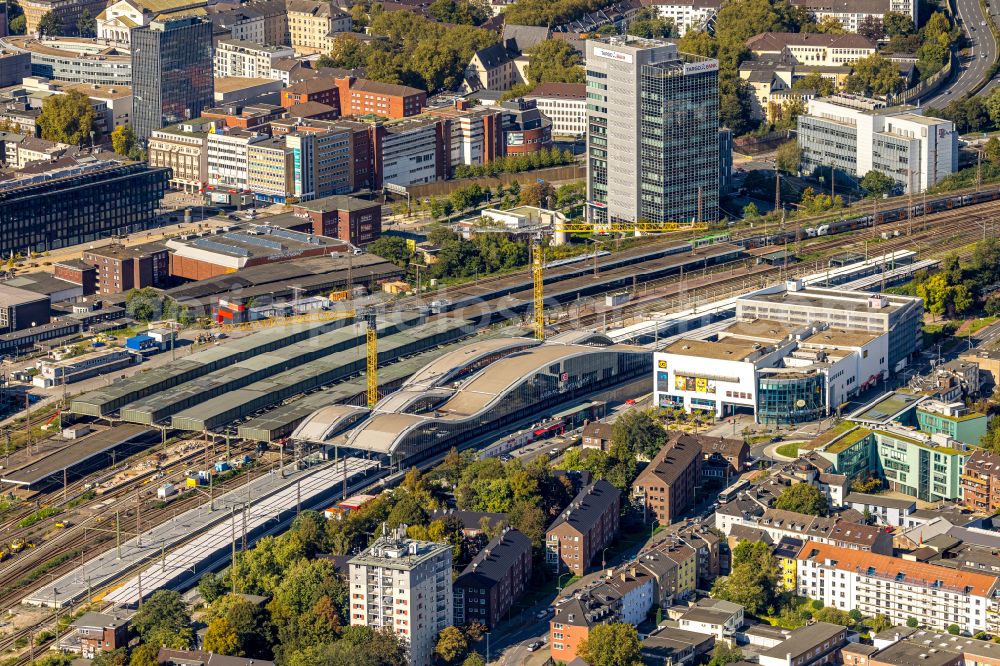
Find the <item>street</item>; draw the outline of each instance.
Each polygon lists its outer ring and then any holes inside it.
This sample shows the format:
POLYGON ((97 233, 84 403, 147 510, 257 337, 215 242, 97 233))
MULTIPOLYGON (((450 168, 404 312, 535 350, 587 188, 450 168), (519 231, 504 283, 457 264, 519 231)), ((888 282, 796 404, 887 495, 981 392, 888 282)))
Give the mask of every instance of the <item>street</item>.
MULTIPOLYGON (((954 74, 950 82, 939 88, 937 92, 921 98, 921 105, 941 108, 954 101, 962 99, 987 77, 997 57, 997 44, 989 25, 984 25, 986 19, 978 0, 956 0, 957 16, 960 26, 969 39, 970 45, 967 56, 959 55, 957 59, 958 73, 954 74)), ((999 81, 995 79, 988 83, 982 92, 986 93, 999 81)), ((991 8, 991 12, 996 12, 998 8, 991 8)))

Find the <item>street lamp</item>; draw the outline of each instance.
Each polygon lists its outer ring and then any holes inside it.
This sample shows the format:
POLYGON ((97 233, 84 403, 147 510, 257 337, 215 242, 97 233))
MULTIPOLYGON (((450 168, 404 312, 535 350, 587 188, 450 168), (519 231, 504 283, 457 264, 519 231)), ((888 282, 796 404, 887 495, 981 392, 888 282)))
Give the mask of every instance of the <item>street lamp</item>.
POLYGON ((567 575, 573 576, 573 571, 567 571, 559 576, 557 583, 557 591, 560 592, 565 588, 562 585, 562 578, 567 575))
POLYGON ((606 568, 606 551, 611 547, 610 546, 606 547, 602 550, 602 568, 606 568))

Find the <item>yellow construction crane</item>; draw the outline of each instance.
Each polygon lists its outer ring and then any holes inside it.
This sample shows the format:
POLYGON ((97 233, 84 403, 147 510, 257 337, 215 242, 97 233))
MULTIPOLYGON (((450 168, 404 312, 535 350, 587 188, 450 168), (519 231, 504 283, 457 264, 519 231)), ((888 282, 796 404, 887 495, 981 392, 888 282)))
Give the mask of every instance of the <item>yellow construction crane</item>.
POLYGON ((366 375, 367 383, 367 398, 369 408, 373 408, 379 399, 379 387, 377 375, 378 367, 377 328, 376 314, 374 308, 369 308, 364 311, 364 318, 367 326, 366 337, 367 361, 366 375))
POLYGON ((544 249, 540 242, 536 241, 532 246, 533 261, 532 262, 533 284, 533 292, 534 326, 535 337, 539 340, 545 340, 544 291, 544 280, 543 275, 544 253, 544 249))

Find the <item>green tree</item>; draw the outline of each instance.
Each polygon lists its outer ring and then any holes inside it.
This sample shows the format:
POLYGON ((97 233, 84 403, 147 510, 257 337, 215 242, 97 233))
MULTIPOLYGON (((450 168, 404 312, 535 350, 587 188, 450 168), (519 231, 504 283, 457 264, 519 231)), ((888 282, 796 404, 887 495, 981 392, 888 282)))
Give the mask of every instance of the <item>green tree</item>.
POLYGON ((210 604, 220 597, 226 594, 228 590, 225 583, 224 577, 212 572, 207 572, 199 579, 198 586, 199 592, 206 603, 210 604))
POLYGON ((860 187, 872 196, 880 196, 891 193, 896 187, 896 183, 892 178, 877 170, 871 170, 864 175, 860 181, 860 187))
POLYGON ((406 239, 398 236, 384 235, 369 245, 367 249, 370 253, 383 258, 403 268, 405 268, 409 263, 411 255, 406 239))
POLYGON ((554 200, 555 191, 551 184, 545 181, 539 182, 535 181, 525 185, 520 194, 519 198, 521 205, 533 206, 546 208, 550 207, 554 200))
POLYGON ((134 131, 130 126, 120 125, 114 129, 111 135, 112 147, 114 151, 120 155, 127 156, 133 151, 137 144, 137 137, 134 131))
POLYGON ((831 34, 844 34, 847 32, 844 28, 840 20, 832 16, 826 16, 815 26, 815 30, 820 33, 831 34))
POLYGON ((467 656, 463 662, 463 666, 486 666, 484 658, 476 652, 472 652, 467 656))
POLYGON ((858 27, 857 33, 865 37, 873 42, 877 42, 885 37, 885 31, 882 20, 873 15, 867 15, 861 22, 858 27))
POLYGON ((668 38, 674 36, 675 23, 670 19, 660 17, 655 7, 642 7, 635 15, 628 27, 628 34, 645 38, 668 38))
POLYGON ((125 666, 128 662, 126 648, 118 648, 118 649, 98 653, 91 663, 91 666, 125 666))
POLYGON ((983 149, 983 155, 988 162, 996 166, 1000 164, 1000 140, 995 136, 988 140, 983 149))
POLYGON ((732 551, 732 564, 730 576, 724 579, 718 579, 712 589, 712 596, 743 605, 747 611, 756 614, 764 612, 773 601, 778 579, 777 563, 767 543, 743 541, 732 551))
POLYGON ((855 622, 848 612, 832 607, 825 607, 813 615, 817 621, 840 625, 846 627, 853 627, 855 622))
POLYGON ((139 321, 148 322, 160 318, 163 310, 163 303, 162 299, 154 289, 148 287, 144 288, 130 290, 126 296, 126 311, 129 316, 139 321))
POLYGON ((718 641, 712 653, 712 657, 707 666, 726 666, 730 664, 742 661, 744 656, 742 652, 738 647, 732 646, 727 642, 723 641, 718 641))
POLYGON ((330 53, 322 56, 317 63, 319 67, 336 67, 348 69, 354 69, 366 67, 371 48, 351 33, 340 33, 333 39, 330 53))
POLYGON ((797 174, 801 157, 801 152, 796 141, 792 140, 782 144, 775 150, 775 165, 780 170, 790 174, 797 174))
POLYGON ((795 80, 792 87, 793 90, 814 90, 818 96, 827 96, 832 95, 835 91, 835 82, 829 78, 823 77, 819 72, 810 72, 804 76, 795 80))
POLYGON ((440 633, 435 648, 435 652, 444 662, 449 664, 456 663, 465 656, 468 646, 467 641, 461 630, 453 626, 449 626, 444 628, 440 633))
POLYGON ((74 660, 72 656, 68 654, 60 652, 56 652, 47 655, 34 662, 38 666, 72 666, 74 660))
POLYGON ((192 635, 190 610, 179 594, 175 591, 162 589, 155 591, 131 619, 131 627, 145 643, 154 643, 166 636, 175 637, 183 646, 190 645, 192 635))
POLYGON ((77 34, 82 37, 91 38, 96 37, 96 19, 93 17, 88 9, 84 8, 81 13, 76 23, 77 34))
POLYGON ((131 652, 129 662, 129 666, 160 666, 157 657, 160 647, 159 645, 148 643, 141 644, 131 652))
POLYGON ((57 36, 61 34, 63 29, 63 24, 61 16, 55 10, 50 10, 40 17, 37 29, 40 35, 47 36, 57 36))
POLYGON ((919 625, 919 621, 914 617, 909 617, 906 622, 906 625, 911 628, 917 628, 919 625))
POLYGON ((667 433, 661 424, 653 416, 650 412, 631 410, 621 415, 614 423, 612 427, 612 440, 613 444, 626 448, 650 459, 655 456, 667 441, 667 433))
POLYGON ((26 33, 26 20, 22 9, 17 3, 7 3, 7 10, 8 30, 10 35, 21 35, 26 33))
POLYGON ((775 502, 775 508, 789 511, 818 516, 826 516, 829 511, 829 502, 825 495, 815 486, 805 483, 797 483, 783 490, 775 502))
POLYGON ((853 65, 853 72, 848 78, 845 85, 846 91, 867 96, 877 95, 882 96, 897 92, 902 89, 904 82, 901 78, 896 64, 880 54, 876 53, 856 61, 853 65))
POLYGON ((641 663, 641 646, 635 626, 619 623, 611 623, 598 625, 592 628, 587 638, 578 645, 577 655, 593 666, 634 666, 641 663))
POLYGON ((582 57, 567 41, 553 39, 544 41, 534 47, 531 53, 531 58, 527 70, 527 78, 534 85, 546 82, 580 83, 584 81, 584 73, 582 57))
POLYGON ((886 36, 891 37, 904 36, 913 33, 913 22, 909 15, 899 12, 890 11, 883 15, 882 19, 882 23, 886 36))
POLYGON ((750 220, 754 220, 760 217, 759 209, 755 203, 749 202, 743 209, 743 215, 745 219, 750 220))
POLYGON ((959 635, 961 632, 961 627, 956 624, 950 624, 947 628, 948 633, 952 635, 959 635))
POLYGON ((37 120, 41 135, 46 140, 81 146, 90 141, 92 132, 97 133, 96 115, 87 96, 81 92, 73 90, 65 94, 53 95, 44 100, 41 112, 37 120))
POLYGON ((874 635, 892 627, 892 621, 885 615, 881 614, 877 614, 867 622, 871 632, 874 635))
POLYGON ((439 21, 459 25, 478 25, 484 22, 489 16, 485 6, 465 0, 435 0, 428 6, 427 13, 439 21))
POLYGON ((225 617, 212 619, 209 623, 204 638, 204 650, 215 653, 231 656, 243 656, 240 649, 239 638, 234 627, 225 617))

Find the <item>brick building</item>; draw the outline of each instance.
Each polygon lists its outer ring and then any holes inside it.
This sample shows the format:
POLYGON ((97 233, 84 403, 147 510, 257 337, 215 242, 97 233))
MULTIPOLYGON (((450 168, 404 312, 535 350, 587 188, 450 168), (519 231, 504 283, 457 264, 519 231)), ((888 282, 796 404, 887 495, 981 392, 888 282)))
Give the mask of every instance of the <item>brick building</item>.
POLYGON ((333 77, 314 77, 293 84, 282 90, 280 100, 283 107, 287 108, 307 102, 316 102, 340 109, 340 97, 338 83, 333 77))
POLYGON ((696 489, 700 484, 701 474, 702 448, 697 438, 683 433, 672 442, 668 442, 657 454, 650 463, 638 476, 632 484, 632 497, 634 502, 643 508, 644 514, 648 520, 655 519, 665 525, 674 521, 693 503, 696 489))
POLYGON ((426 91, 411 87, 343 76, 335 81, 339 90, 340 116, 362 116, 371 114, 391 119, 397 119, 420 114, 426 102, 426 91))
POLYGON ((986 513, 995 513, 1000 507, 1000 456, 984 450, 976 450, 965 464, 963 471, 960 478, 962 503, 966 507, 974 511, 986 513))
POLYGON ((604 548, 610 544, 618 532, 621 501, 621 492, 607 481, 599 480, 583 489, 549 527, 546 533, 546 562, 558 572, 567 571, 580 576, 584 575, 604 548))
POLYGON ((379 238, 381 234, 381 204, 349 196, 336 195, 299 203, 293 206, 293 216, 311 220, 314 234, 336 238, 347 241, 354 245, 365 245, 379 238))
POLYGON ((81 260, 77 259, 71 259, 54 263, 54 276, 58 279, 75 284, 81 285, 84 297, 96 293, 96 267, 81 260))
POLYGON ((150 243, 135 246, 113 245, 85 250, 82 256, 83 261, 96 267, 96 294, 118 294, 145 287, 165 287, 169 274, 169 253, 166 246, 158 243, 150 243))
POLYGON ((101 652, 109 652, 126 646, 130 637, 128 620, 120 615, 92 612, 88 612, 72 622, 71 626, 76 630, 80 640, 81 652, 84 659, 92 659, 101 652))
POLYGON ((478 623, 489 629, 497 624, 526 589, 531 579, 532 559, 532 545, 530 539, 517 530, 508 528, 494 539, 474 558, 453 583, 454 605, 454 622, 456 626, 478 623))

